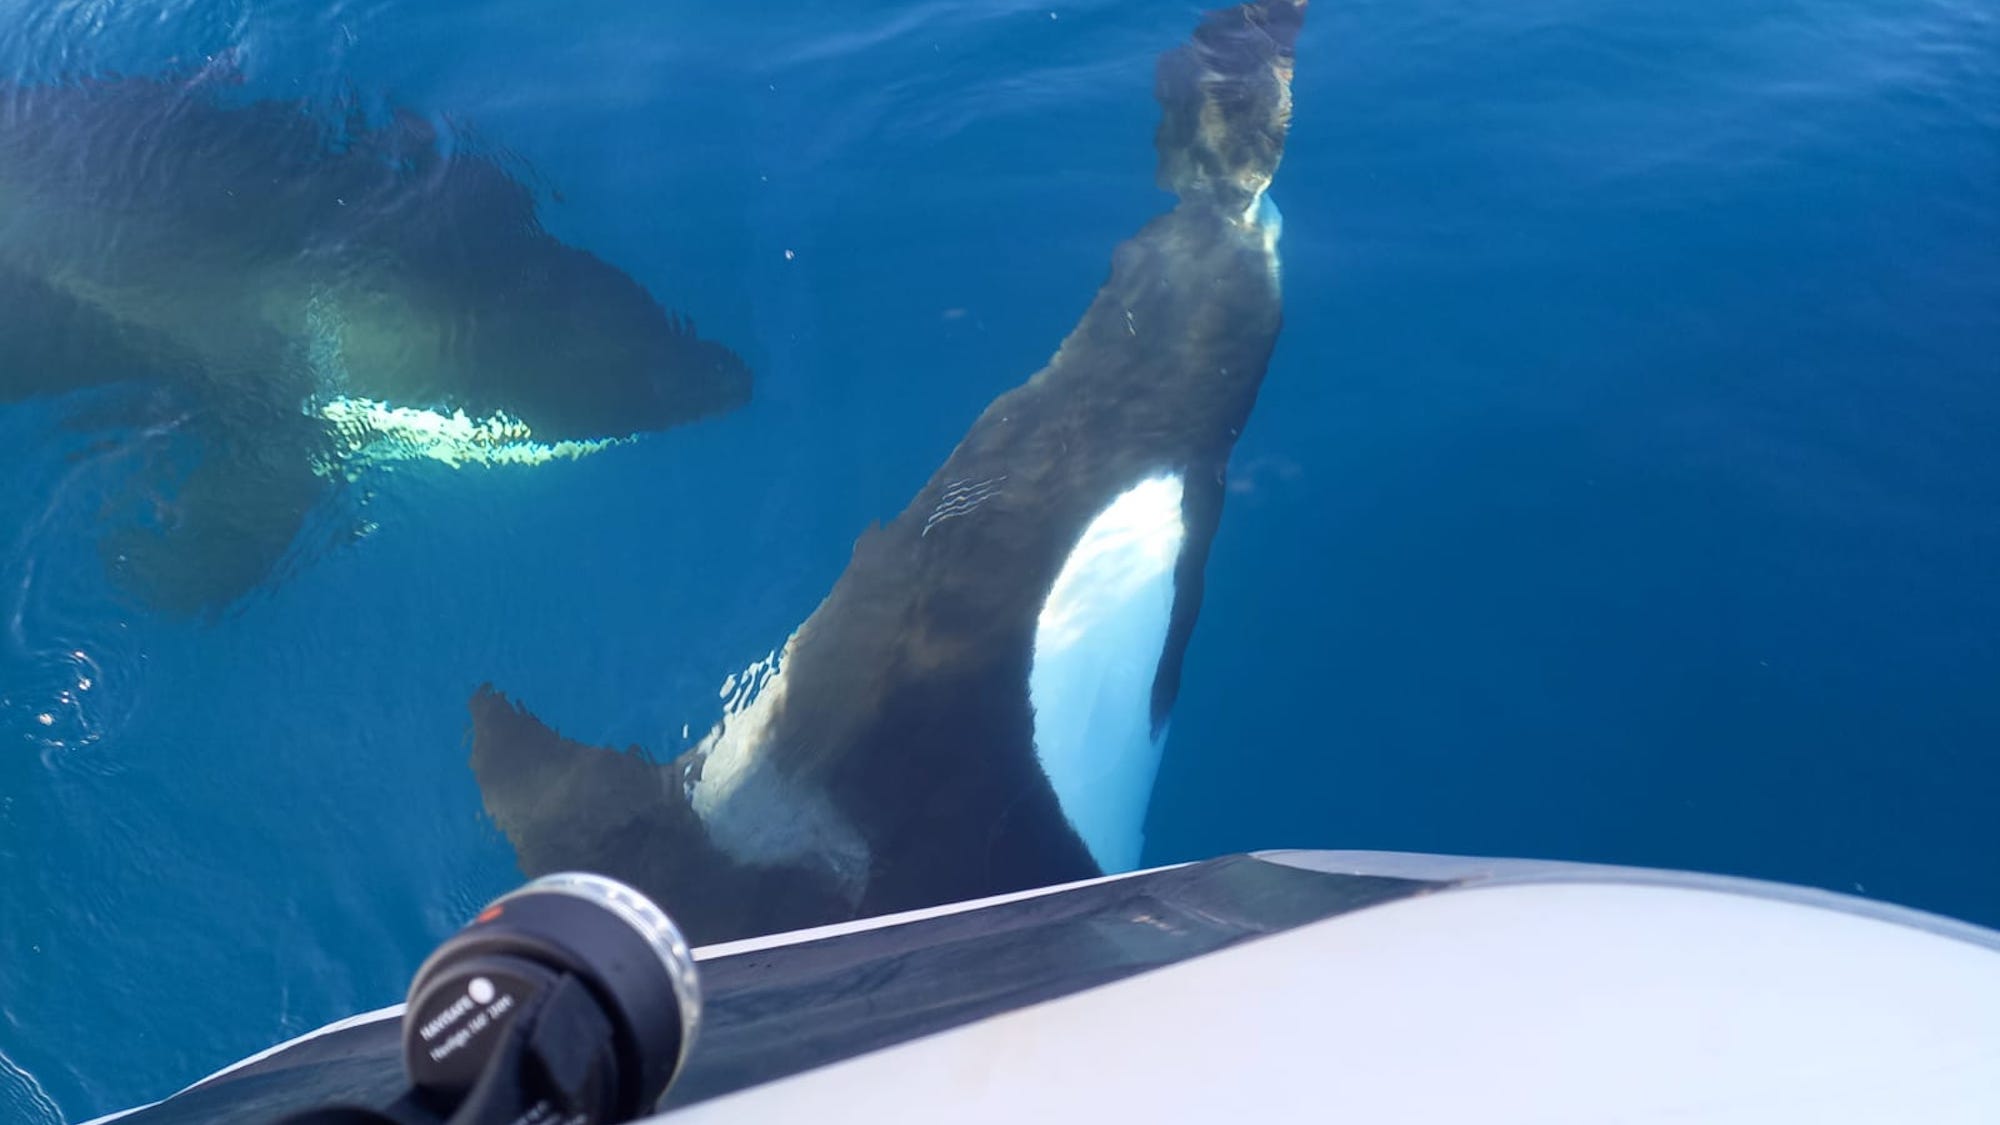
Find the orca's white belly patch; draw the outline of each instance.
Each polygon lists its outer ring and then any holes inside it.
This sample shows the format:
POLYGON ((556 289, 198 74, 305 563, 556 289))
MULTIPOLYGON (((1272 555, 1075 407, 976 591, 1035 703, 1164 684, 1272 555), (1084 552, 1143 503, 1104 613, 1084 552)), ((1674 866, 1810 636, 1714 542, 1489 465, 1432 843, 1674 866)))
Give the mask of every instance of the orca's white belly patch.
POLYGON ((1113 500, 1085 529, 1054 581, 1038 618, 1029 684, 1037 756, 1068 820, 1105 872, 1136 867, 1143 840, 1143 824, 1166 732, 1152 730, 1152 690, 1166 642, 1175 598, 1175 572, 1187 534, 1182 511, 1183 479, 1178 473, 1164 473, 1139 481, 1113 500))

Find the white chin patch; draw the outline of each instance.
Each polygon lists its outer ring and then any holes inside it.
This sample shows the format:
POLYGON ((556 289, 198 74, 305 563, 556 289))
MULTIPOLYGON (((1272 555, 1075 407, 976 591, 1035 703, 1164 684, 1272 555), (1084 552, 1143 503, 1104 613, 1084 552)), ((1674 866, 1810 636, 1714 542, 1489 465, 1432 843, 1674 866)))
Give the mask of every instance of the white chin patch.
POLYGON ((631 439, 625 438, 540 442, 525 423, 504 413, 477 419, 457 410, 449 415, 432 410, 400 406, 368 399, 339 396, 316 403, 312 412, 327 423, 335 442, 332 464, 320 466, 323 475, 354 475, 360 468, 430 459, 456 468, 468 465, 528 465, 575 459, 631 439))
POLYGON ((1131 869, 1139 863, 1145 817, 1165 735, 1156 740, 1151 729, 1152 690, 1166 641, 1174 600, 1174 573, 1187 535, 1182 512, 1183 480, 1178 473, 1142 479, 1119 496, 1089 524, 1060 570, 1039 616, 1029 682, 1037 755, 1068 820, 1106 873, 1131 869))
POLYGON ((1255 221, 1265 240, 1265 250, 1269 258, 1271 274, 1274 280, 1281 276, 1281 261, 1278 249, 1283 229, 1283 217, 1276 203, 1267 192, 1259 198, 1255 221))

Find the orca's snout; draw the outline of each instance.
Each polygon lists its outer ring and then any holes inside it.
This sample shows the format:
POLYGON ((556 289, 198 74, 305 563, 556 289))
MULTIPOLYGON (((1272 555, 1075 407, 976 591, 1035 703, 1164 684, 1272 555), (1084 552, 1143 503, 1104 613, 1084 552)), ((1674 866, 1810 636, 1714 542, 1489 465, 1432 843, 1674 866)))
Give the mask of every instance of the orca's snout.
POLYGON ((709 340, 684 339, 667 360, 654 368, 650 380, 654 396, 664 409, 701 415, 723 413, 746 405, 751 398, 753 377, 748 364, 726 346, 709 340))
POLYGON ((1290 121, 1294 47, 1303 24, 1305 0, 1261 0, 1208 13, 1188 44, 1162 56, 1156 76, 1156 96, 1164 112, 1155 138, 1159 158, 1158 183, 1188 203, 1209 202, 1240 219, 1260 219, 1258 201, 1276 173, 1290 121))

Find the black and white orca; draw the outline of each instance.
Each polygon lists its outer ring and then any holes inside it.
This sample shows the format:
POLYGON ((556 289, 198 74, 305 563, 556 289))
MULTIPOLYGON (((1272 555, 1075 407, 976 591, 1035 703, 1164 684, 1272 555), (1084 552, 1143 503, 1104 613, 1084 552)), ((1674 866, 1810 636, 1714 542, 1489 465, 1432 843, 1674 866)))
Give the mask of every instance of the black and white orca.
POLYGON ((637 280, 585 250, 560 242, 540 225, 536 196, 506 162, 440 135, 426 120, 400 109, 379 123, 305 99, 242 100, 229 69, 189 75, 101 78, 28 86, 0 81, 0 402, 65 396, 68 426, 121 438, 104 449, 135 466, 129 494, 107 503, 100 543, 114 580, 151 609, 171 615, 214 615, 268 580, 339 485, 385 463, 427 458, 454 463, 530 463, 569 456, 736 408, 749 399, 752 375, 743 360, 658 303, 637 280))
POLYGON ((1292 60, 1305 0, 1260 0, 1206 15, 1190 41, 1163 56, 1157 69, 1159 181, 1179 202, 1114 250, 1110 278, 1046 367, 992 402, 898 519, 863 535, 831 593, 771 660, 759 665, 702 742, 671 762, 568 741, 488 685, 472 698, 472 764, 488 810, 529 874, 585 868, 623 879, 655 897, 702 943, 1016 890, 1128 868, 1138 863, 1142 826, 1223 500, 1226 460, 1253 406, 1281 325, 1277 211, 1266 195, 1289 127, 1292 60))

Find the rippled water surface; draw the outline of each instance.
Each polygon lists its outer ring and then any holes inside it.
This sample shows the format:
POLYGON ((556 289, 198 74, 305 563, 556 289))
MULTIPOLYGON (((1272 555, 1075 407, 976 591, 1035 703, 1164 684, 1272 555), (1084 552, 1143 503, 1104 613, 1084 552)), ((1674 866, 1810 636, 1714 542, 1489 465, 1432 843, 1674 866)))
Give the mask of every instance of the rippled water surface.
MULTIPOLYGON (((1315 1, 1298 57, 1295 130, 1273 194, 1285 208, 1286 327, 1252 426, 1243 436, 1148 831, 1149 863, 1265 846, 1375 847, 1600 860, 1727 871, 1825 886, 2000 924, 2000 225, 2000 16, 1970 0, 1759 0, 1666 8, 1583 0, 1516 5, 1315 1)), ((841 572, 857 532, 899 510, 990 398, 1042 364, 1104 276, 1109 248, 1164 205, 1152 182, 1152 59, 1187 32, 1195 6, 1131 3, 599 3, 0 3, 0 77, 12 92, 121 77, 201 85, 227 104, 290 100, 334 133, 401 121, 404 155, 470 153, 517 185, 549 238, 589 251, 741 353, 758 378, 748 407, 546 465, 408 462, 328 491, 266 571, 177 574, 253 590, 218 618, 159 611, 104 557, 99 528, 171 505, 150 474, 189 457, 183 416, 102 389, 0 404, 0 1119, 71 1121, 158 1096, 280 1038, 397 998, 424 952, 518 874, 466 768, 466 698, 488 679, 531 695, 550 723, 589 742, 673 751, 715 719, 718 683, 779 643, 841 572)), ((163 319, 210 314, 230 272, 267 259, 241 229, 180 227, 163 319)), ((172 161, 154 130, 71 114, 64 139, 137 177, 172 161)), ((75 220, 105 258, 133 250, 121 221, 170 201, 99 178, 105 218, 75 220)), ((257 229, 352 265, 364 237, 315 212, 257 229)), ((20 163, 0 170, 0 224, 21 222, 20 163)), ((281 473, 254 447, 234 451, 241 474, 281 473)), ((233 346, 232 321, 218 316, 201 346, 233 346)))

